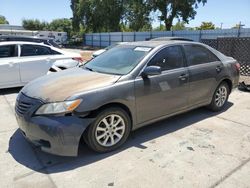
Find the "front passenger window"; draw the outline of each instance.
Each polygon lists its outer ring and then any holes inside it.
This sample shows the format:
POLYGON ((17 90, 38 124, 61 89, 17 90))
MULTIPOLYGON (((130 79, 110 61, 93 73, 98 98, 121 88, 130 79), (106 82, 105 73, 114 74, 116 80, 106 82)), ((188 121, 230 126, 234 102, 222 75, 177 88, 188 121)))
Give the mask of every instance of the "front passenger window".
POLYGON ((148 64, 148 66, 157 66, 161 67, 162 71, 174 69, 183 67, 184 63, 183 64, 184 60, 181 48, 180 46, 171 46, 163 49, 155 55, 152 59, 148 64))

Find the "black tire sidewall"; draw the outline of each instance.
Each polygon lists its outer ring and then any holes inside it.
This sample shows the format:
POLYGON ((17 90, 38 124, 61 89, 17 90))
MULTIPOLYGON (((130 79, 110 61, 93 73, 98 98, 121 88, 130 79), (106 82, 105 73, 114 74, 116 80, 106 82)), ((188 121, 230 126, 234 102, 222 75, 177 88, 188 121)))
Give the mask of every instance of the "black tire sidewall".
POLYGON ((127 112, 120 108, 114 107, 110 108, 108 108, 102 111, 97 115, 95 120, 94 121, 90 126, 87 131, 86 138, 87 142, 86 142, 89 147, 95 151, 100 153, 107 152, 114 150, 122 145, 127 139, 130 133, 131 127, 131 120, 127 112), (110 114, 114 114, 118 115, 122 117, 125 123, 125 131, 123 136, 121 140, 113 146, 107 147, 105 147, 99 144, 96 139, 95 137, 95 133, 97 126, 102 119, 110 114))

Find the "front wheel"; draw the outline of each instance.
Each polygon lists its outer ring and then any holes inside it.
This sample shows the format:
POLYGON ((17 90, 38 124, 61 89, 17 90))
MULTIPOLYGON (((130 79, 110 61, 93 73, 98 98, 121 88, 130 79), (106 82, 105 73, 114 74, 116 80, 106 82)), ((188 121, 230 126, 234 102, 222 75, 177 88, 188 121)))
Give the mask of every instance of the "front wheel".
POLYGON ((207 107, 213 111, 219 111, 223 109, 228 100, 229 94, 229 87, 227 83, 226 82, 222 82, 217 88, 214 93, 213 98, 209 106, 207 107))
POLYGON ((126 111, 120 108, 113 107, 104 110, 100 112, 97 116, 95 120, 90 126, 87 131, 85 140, 86 140, 87 145, 93 150, 99 152, 108 152, 114 150, 123 144, 127 139, 129 135, 131 128, 131 121, 129 116, 126 111))

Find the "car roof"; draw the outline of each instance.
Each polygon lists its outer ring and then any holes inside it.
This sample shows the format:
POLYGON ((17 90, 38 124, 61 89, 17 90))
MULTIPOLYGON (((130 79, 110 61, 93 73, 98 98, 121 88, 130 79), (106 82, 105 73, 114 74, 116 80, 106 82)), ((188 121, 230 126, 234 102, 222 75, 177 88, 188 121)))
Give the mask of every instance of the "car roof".
POLYGON ((38 45, 49 47, 52 47, 43 43, 32 42, 20 41, 2 41, 4 42, 0 42, 0 45, 8 45, 23 44, 38 45))
POLYGON ((156 41, 169 40, 173 40, 188 41, 192 41, 194 40, 182 37, 156 37, 158 38, 154 38, 149 41, 156 41))
POLYGON ((30 36, 22 35, 0 35, 0 39, 3 38, 3 39, 8 38, 21 38, 34 39, 47 40, 51 40, 51 38, 45 37, 30 36))
POLYGON ((201 43, 190 41, 174 40, 168 40, 164 41, 143 41, 131 42, 127 42, 129 43, 118 45, 121 46, 125 46, 129 45, 136 46, 142 46, 154 48, 160 46, 175 44, 201 44, 201 43))

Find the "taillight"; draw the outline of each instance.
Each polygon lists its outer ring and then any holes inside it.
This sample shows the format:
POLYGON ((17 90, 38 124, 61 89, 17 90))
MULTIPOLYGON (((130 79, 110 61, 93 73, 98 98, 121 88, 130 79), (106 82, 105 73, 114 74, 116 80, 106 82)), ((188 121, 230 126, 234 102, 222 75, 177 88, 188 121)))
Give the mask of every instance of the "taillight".
POLYGON ((237 63, 235 63, 235 68, 236 66, 237 71, 240 71, 240 65, 237 61, 237 63))
POLYGON ((83 59, 80 57, 76 57, 72 58, 72 59, 81 63, 83 62, 83 59))

